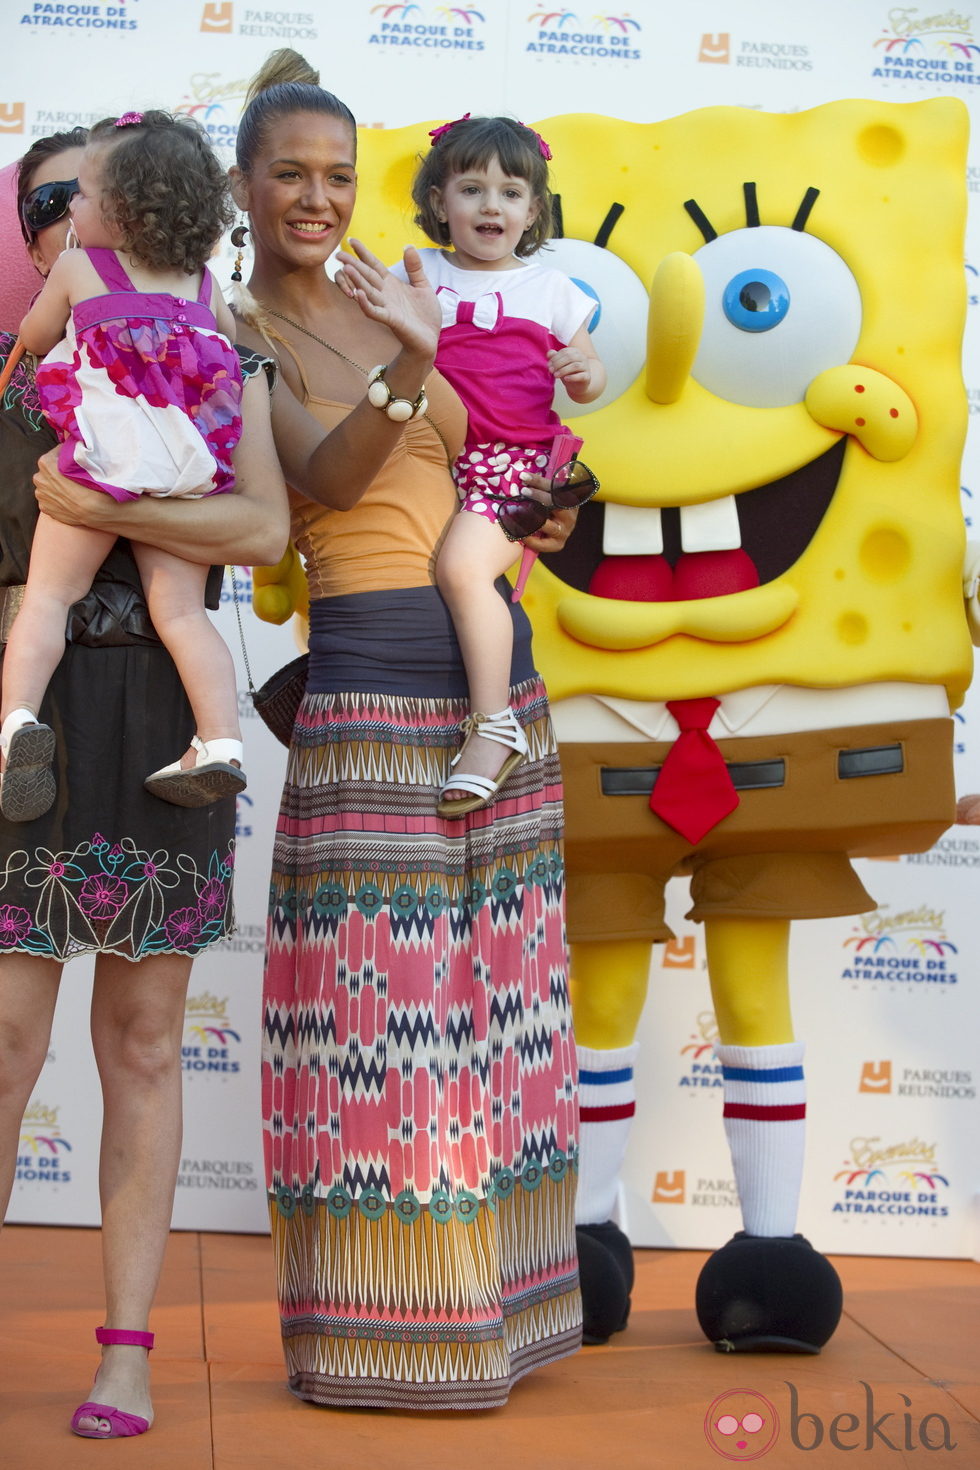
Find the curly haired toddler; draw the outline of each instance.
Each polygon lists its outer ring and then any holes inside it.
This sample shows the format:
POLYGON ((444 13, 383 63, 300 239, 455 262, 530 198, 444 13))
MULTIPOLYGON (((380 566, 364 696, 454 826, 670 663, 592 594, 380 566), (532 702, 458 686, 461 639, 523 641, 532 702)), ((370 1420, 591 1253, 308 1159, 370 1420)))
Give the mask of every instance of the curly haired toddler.
MULTIPOLYGON (((202 128, 189 118, 152 110, 104 120, 91 129, 70 208, 78 248, 60 255, 20 329, 25 348, 45 358, 36 372, 42 410, 59 436, 58 465, 63 474, 122 501, 148 495, 196 497, 233 489, 232 452, 241 434, 242 381, 231 314, 205 262, 233 217, 226 179, 202 128)), ((3 659, 0 809, 10 821, 31 821, 49 809, 56 794, 53 772, 54 732, 36 720, 42 697, 64 650, 68 609, 85 594, 116 537, 92 527, 61 524, 42 513, 35 533, 26 590, 3 659)), ((151 774, 144 783, 152 794, 182 806, 204 805, 245 788, 235 673, 230 653, 204 610, 206 568, 148 545, 133 545, 151 616, 180 673, 196 719, 195 763, 185 770, 180 760, 151 774)))

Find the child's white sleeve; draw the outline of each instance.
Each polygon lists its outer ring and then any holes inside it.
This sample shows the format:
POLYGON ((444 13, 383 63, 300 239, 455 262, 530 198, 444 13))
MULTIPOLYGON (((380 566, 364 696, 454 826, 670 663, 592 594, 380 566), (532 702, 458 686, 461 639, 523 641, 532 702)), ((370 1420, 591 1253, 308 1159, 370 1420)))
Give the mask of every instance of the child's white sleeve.
POLYGON ((568 277, 556 270, 552 273, 556 276, 551 329, 555 337, 563 343, 568 344, 583 325, 587 325, 596 309, 597 302, 568 277))

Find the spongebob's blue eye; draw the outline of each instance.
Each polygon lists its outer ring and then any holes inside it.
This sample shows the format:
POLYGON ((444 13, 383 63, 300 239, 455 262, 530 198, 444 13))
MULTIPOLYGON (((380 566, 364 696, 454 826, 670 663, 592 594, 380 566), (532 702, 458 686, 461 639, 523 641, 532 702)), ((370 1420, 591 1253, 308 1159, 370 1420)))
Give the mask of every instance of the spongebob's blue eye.
POLYGON ((850 361, 861 333, 862 303, 857 281, 844 259, 830 245, 811 234, 787 226, 749 226, 716 237, 692 255, 705 281, 705 312, 701 338, 691 375, 706 391, 733 402, 762 408, 802 403, 810 382, 824 370, 850 361))
POLYGON ((762 267, 741 271, 729 281, 723 292, 723 309, 728 321, 739 330, 750 332, 766 332, 777 326, 785 317, 790 307, 789 288, 780 276, 762 267))

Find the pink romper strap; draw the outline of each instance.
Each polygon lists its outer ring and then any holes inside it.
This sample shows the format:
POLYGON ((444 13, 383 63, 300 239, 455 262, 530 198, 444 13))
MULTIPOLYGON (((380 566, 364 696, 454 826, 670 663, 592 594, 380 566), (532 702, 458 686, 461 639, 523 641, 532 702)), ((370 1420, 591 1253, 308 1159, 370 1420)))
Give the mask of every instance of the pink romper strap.
POLYGON ((102 247, 94 247, 85 249, 85 254, 102 281, 111 292, 121 291, 133 292, 137 289, 118 259, 116 252, 111 249, 102 247))
POLYGON ((205 266, 202 272, 202 279, 200 288, 197 299, 198 303, 210 310, 211 306, 213 278, 209 269, 205 266))
MULTIPOLYGON (((111 292, 138 292, 137 288, 120 262, 115 251, 104 247, 94 247, 85 249, 86 255, 102 281, 111 292)), ((210 311, 213 279, 209 270, 205 266, 196 302, 210 311)))

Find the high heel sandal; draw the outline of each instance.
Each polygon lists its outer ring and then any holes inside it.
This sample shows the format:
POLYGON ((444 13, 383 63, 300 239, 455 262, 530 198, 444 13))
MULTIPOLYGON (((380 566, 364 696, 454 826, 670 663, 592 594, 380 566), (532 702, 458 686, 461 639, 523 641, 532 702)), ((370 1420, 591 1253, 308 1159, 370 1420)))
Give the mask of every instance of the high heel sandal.
MULTIPOLYGON (((72 1417, 69 1428, 78 1436, 96 1439, 104 1439, 135 1436, 147 1432, 151 1426, 149 1421, 141 1416, 128 1413, 112 1406, 88 1400, 78 1407, 72 1417), (102 1421, 108 1428, 85 1429, 78 1426, 82 1418, 92 1418, 102 1421)), ((99 1327, 95 1329, 96 1340, 103 1345, 138 1346, 152 1351, 154 1343, 154 1333, 122 1330, 99 1327)))
POLYGON ((38 722, 35 712, 25 707, 18 707, 9 713, 0 728, 0 746, 5 762, 0 787, 0 811, 7 820, 14 822, 29 822, 41 816, 49 810, 55 800, 56 790, 55 778, 51 767, 55 751, 55 736, 52 728, 38 722))
MULTIPOLYGON (((494 714, 473 713, 461 722, 467 738, 474 734, 507 747, 512 753, 505 758, 495 777, 491 778, 465 773, 451 776, 442 787, 436 810, 439 815, 445 817, 461 816, 488 805, 496 795, 508 777, 525 758, 528 753, 528 744, 523 731, 510 706, 494 714), (472 793, 472 798, 445 799, 445 793, 451 790, 464 790, 472 793)), ((451 771, 458 765, 466 749, 465 740, 463 746, 451 763, 451 771)))
POLYGON ((247 784, 241 765, 243 757, 242 741, 228 738, 214 739, 206 743, 194 736, 191 743, 197 754, 194 766, 185 768, 178 761, 159 769, 145 779, 144 788, 153 795, 178 806, 189 808, 204 806, 244 790, 247 784))

